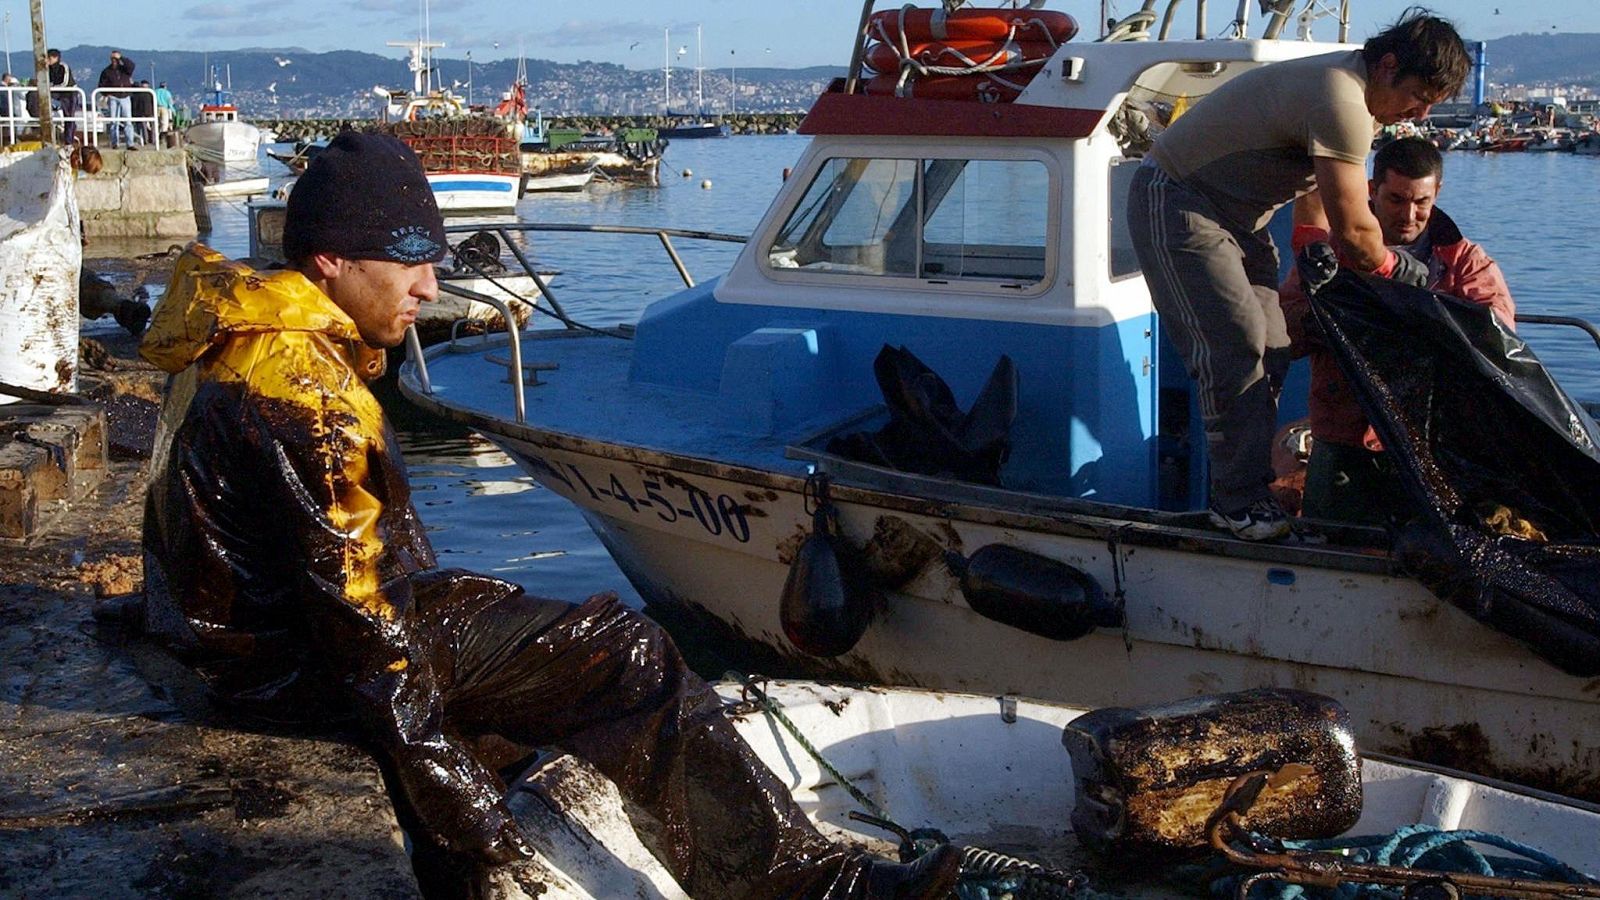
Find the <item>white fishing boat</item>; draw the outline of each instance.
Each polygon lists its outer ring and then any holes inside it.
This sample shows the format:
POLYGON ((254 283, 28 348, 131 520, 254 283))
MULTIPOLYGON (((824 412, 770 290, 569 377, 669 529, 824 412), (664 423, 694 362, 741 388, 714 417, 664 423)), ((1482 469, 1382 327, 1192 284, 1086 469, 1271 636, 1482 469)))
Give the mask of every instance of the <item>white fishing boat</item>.
MULTIPOLYGON (((1030 894, 1017 889, 1015 896, 1078 897, 1052 881, 1068 874, 1102 896, 1185 897, 1205 891, 1198 878, 1187 886, 1160 863, 1117 867, 1081 843, 1074 826, 1077 771, 1063 743, 1063 729, 1086 711, 1022 698, 830 686, 807 682, 765 683, 760 697, 736 682, 719 687, 736 727, 824 833, 894 858, 900 842, 892 832, 849 816, 858 809, 908 828, 935 828, 968 850, 965 863, 974 877, 1016 868, 1018 858, 1045 868, 1030 894), (794 727, 781 722, 769 709, 777 709, 794 727)), ((1581 873, 1600 872, 1600 809, 1389 758, 1361 759, 1359 817, 1347 835, 1389 835, 1403 828, 1486 833, 1544 852, 1581 873)), ((612 784, 572 757, 559 757, 513 787, 510 803, 540 856, 546 898, 686 897, 671 875, 641 844, 612 784)), ((1173 816, 1203 819, 1218 803, 1197 790, 1198 805, 1173 816)), ((1353 875, 1350 857, 1333 856, 1322 872, 1353 875)), ((1600 896, 1593 881, 1567 886, 1567 897, 1600 896)), ((493 882, 489 896, 521 897, 506 881, 493 882)), ((1202 758, 1202 749, 1181 746, 1170 758, 1202 758)), ((1179 789, 1153 800, 1178 808, 1179 789)), ((1175 783, 1194 776, 1188 769, 1173 776, 1175 783)))
POLYGON ((540 175, 530 175, 525 172, 521 177, 520 193, 524 195, 531 193, 558 192, 572 192, 584 190, 594 179, 595 174, 593 170, 588 171, 540 175))
POLYGON ((406 143, 418 155, 441 212, 447 215, 512 213, 520 196, 521 176, 517 138, 511 126, 491 117, 470 115, 463 98, 433 83, 431 50, 444 44, 420 39, 412 43, 390 42, 390 46, 406 46, 410 52, 408 65, 415 79, 411 92, 377 87, 373 91, 384 100, 382 128, 406 143))
POLYGON ((269 192, 269 180, 267 176, 249 176, 236 178, 227 178, 213 182, 202 184, 202 193, 208 199, 223 199, 264 195, 269 192))
MULTIPOLYGON (((480 353, 428 353, 400 375, 410 400, 490 436, 538 481, 576 505, 646 602, 764 655, 763 667, 879 683, 1036 696, 1080 706, 1135 705, 1173 696, 1289 684, 1335 697, 1352 711, 1363 746, 1600 798, 1600 659, 1560 668, 1533 646, 1481 621, 1412 578, 1381 530, 1324 526, 1327 543, 1253 544, 1217 531, 1207 523, 1203 443, 1192 382, 1164 339, 1122 218, 1129 181, 1171 98, 1197 99, 1240 72, 1349 45, 1267 39, 1145 40, 1135 15, 1101 41, 1072 41, 1072 20, 1032 8, 971 12, 1052 20, 1060 49, 1006 78, 1022 85, 1014 102, 985 102, 987 74, 943 89, 971 100, 865 93, 859 67, 817 99, 801 130, 814 137, 726 276, 687 287, 649 306, 635 328, 513 334, 480 353), (904 346, 951 386, 950 406, 1009 398, 1016 413, 993 479, 904 470, 837 449, 889 419, 874 368, 888 347, 904 346), (861 584, 826 641, 798 634, 784 601, 818 585, 811 548, 820 534, 837 546, 839 578, 861 584), (536 387, 522 379, 524 359, 549 369, 536 387), (1021 583, 985 583, 985 572, 1021 583)), ((668 230, 610 228, 669 239, 730 237, 668 230)), ((1573 435, 1589 436, 1593 423, 1574 411, 1573 435)))
POLYGON ((214 68, 211 73, 213 90, 211 99, 199 108, 199 121, 187 128, 184 133, 185 141, 200 151, 207 161, 234 162, 247 162, 256 160, 262 137, 260 128, 238 119, 238 110, 230 100, 230 92, 225 89, 214 68))

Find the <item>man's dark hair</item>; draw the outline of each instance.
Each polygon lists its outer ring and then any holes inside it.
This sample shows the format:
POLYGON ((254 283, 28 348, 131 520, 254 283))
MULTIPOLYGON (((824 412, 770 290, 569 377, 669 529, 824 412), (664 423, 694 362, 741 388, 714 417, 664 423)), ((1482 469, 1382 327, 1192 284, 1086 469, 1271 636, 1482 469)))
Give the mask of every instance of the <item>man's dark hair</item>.
POLYGON ((55 57, 60 58, 60 50, 53 48, 47 50, 46 55, 48 57, 55 57))
POLYGON ((1373 161, 1373 181, 1382 181, 1388 172, 1392 171, 1407 179, 1421 179, 1434 175, 1442 181, 1443 163, 1442 157, 1436 146, 1428 140, 1418 137, 1407 137, 1390 141, 1378 150, 1373 161))
POLYGON ((1363 59, 1369 67, 1374 66, 1387 54, 1393 54, 1397 62, 1396 81, 1414 75, 1440 98, 1456 94, 1465 82, 1472 64, 1463 42, 1455 28, 1450 22, 1421 7, 1410 7, 1402 13, 1400 19, 1384 31, 1368 39, 1362 49, 1363 59))

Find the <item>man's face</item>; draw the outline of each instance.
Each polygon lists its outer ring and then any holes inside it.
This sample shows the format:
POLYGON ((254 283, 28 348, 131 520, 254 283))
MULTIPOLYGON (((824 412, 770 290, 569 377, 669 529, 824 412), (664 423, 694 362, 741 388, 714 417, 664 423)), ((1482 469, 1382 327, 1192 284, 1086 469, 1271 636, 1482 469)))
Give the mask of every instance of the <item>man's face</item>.
POLYGON ((394 347, 403 342, 405 329, 416 321, 421 302, 431 302, 437 298, 438 288, 433 263, 410 264, 392 261, 352 260, 335 257, 336 276, 326 279, 329 297, 353 319, 364 341, 375 347, 394 347))
POLYGON ((1392 125, 1401 121, 1422 119, 1428 115, 1432 106, 1443 98, 1416 76, 1395 77, 1397 65, 1392 54, 1386 54, 1372 72, 1367 86, 1366 99, 1369 111, 1381 125, 1392 125))
POLYGON ((1385 244, 1392 245, 1410 244, 1418 239, 1424 231, 1431 215, 1440 185, 1438 177, 1433 175, 1418 179, 1409 178, 1389 169, 1381 180, 1368 181, 1373 211, 1381 227, 1385 244))

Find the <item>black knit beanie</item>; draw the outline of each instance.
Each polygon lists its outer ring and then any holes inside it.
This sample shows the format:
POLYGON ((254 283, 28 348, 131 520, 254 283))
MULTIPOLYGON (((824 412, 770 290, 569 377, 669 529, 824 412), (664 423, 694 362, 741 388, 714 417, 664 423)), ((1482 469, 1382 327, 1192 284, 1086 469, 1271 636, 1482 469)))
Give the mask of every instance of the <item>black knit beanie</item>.
POLYGON ((315 253, 326 252, 353 259, 415 263, 440 261, 447 252, 443 221, 432 190, 414 151, 390 135, 345 131, 316 154, 289 194, 283 234, 283 252, 290 263, 297 265, 315 253))

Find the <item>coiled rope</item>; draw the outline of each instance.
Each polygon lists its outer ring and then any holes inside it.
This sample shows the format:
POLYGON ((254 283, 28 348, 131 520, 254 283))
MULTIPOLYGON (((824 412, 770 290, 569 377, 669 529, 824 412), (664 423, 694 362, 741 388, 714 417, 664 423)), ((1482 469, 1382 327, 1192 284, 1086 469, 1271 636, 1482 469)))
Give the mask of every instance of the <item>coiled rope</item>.
MULTIPOLYGON (((1353 863, 1423 869, 1447 874, 1454 873, 1560 882, 1578 885, 1596 885, 1600 882, 1547 853, 1498 834, 1475 830, 1444 830, 1430 825, 1406 825, 1391 833, 1316 840, 1280 841, 1256 835, 1257 841, 1289 851, 1336 853, 1353 863), (1486 854, 1473 844, 1499 849, 1513 855, 1486 854)), ((1346 882, 1330 890, 1309 889, 1305 886, 1280 882, 1264 882, 1256 884, 1249 900, 1301 900, 1312 897, 1334 900, 1371 900, 1400 897, 1401 891, 1396 888, 1346 882)), ((1213 893, 1232 895, 1237 883, 1231 878, 1212 883, 1213 893)))

